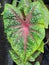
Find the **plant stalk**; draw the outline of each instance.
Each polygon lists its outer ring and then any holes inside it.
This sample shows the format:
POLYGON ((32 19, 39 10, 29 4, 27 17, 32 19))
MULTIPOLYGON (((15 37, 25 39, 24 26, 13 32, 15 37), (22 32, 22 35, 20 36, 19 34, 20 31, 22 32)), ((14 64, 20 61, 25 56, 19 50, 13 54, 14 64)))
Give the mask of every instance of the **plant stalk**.
POLYGON ((12 5, 16 7, 17 4, 17 0, 13 0, 12 5))
POLYGON ((33 1, 29 0, 23 0, 24 4, 28 6, 29 6, 29 4, 33 1))

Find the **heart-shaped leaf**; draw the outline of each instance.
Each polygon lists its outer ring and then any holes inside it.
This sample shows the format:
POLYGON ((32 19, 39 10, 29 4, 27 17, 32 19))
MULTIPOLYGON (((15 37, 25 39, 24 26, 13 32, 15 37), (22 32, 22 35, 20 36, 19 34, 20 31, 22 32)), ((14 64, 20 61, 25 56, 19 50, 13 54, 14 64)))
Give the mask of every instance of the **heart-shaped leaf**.
MULTIPOLYGON (((4 21, 4 25, 5 33, 7 34, 7 38, 10 43, 12 48, 14 51, 19 57, 20 59, 21 57, 21 61, 25 63, 26 63, 26 62, 31 55, 36 51, 37 51, 39 47, 41 44, 41 43, 45 36, 45 31, 44 18, 43 11, 41 7, 39 2, 34 2, 36 3, 31 3, 31 5, 30 5, 27 13, 25 18, 23 20, 23 17, 21 13, 21 10, 17 8, 16 8, 13 6, 9 4, 6 4, 5 7, 3 14, 4 21)), ((15 60, 14 58, 13 60, 15 60)))

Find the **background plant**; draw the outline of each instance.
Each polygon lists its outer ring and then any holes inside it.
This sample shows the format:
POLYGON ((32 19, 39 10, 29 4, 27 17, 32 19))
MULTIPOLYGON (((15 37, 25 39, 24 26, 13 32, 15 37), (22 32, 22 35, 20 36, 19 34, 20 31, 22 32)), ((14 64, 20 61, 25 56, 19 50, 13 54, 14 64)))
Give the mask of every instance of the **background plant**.
MULTIPOLYGON (((18 65, 31 65, 30 61, 31 62, 34 62, 38 56, 42 53, 44 53, 44 44, 43 40, 45 36, 45 29, 48 28, 49 20, 49 16, 48 18, 49 12, 47 8, 46 8, 42 0, 41 1, 37 0, 33 0, 35 1, 33 2, 30 0, 20 0, 20 1, 17 7, 16 8, 16 4, 17 0, 13 0, 13 1, 12 5, 8 4, 5 5, 4 12, 1 14, 3 14, 4 24, 5 33, 7 34, 7 38, 10 43, 11 47, 11 50, 9 51, 14 62, 18 65)), ((39 65, 39 62, 36 62, 35 65, 39 65)))

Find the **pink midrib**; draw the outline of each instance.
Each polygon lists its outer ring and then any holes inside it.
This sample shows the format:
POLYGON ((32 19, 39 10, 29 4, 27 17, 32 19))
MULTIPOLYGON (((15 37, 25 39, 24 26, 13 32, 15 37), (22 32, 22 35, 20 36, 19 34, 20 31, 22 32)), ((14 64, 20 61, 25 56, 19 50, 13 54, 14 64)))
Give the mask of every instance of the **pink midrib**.
POLYGON ((27 40, 28 34, 28 28, 26 27, 24 27, 24 36, 23 34, 24 40, 24 50, 26 51, 27 40))
POLYGON ((27 40, 29 32, 29 28, 30 24, 28 23, 26 22, 28 21, 24 21, 22 24, 23 28, 23 32, 24 44, 24 51, 26 52, 27 40))

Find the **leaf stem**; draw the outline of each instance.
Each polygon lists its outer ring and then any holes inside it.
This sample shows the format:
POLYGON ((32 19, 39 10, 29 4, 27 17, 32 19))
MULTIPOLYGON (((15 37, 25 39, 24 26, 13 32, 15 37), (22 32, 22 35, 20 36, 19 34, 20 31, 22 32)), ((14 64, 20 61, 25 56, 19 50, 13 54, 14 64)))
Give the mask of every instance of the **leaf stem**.
POLYGON ((16 6, 17 2, 17 0, 13 0, 12 5, 15 6, 16 6))
POLYGON ((2 8, 1 2, 0 4, 0 8, 2 8))
POLYGON ((30 6, 29 5, 31 2, 31 0, 23 0, 23 1, 26 6, 30 6))
POLYGON ((44 45, 48 44, 49 40, 49 37, 48 39, 45 43, 44 45))

